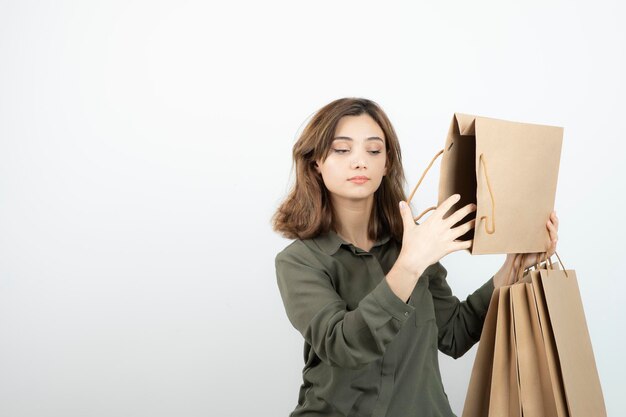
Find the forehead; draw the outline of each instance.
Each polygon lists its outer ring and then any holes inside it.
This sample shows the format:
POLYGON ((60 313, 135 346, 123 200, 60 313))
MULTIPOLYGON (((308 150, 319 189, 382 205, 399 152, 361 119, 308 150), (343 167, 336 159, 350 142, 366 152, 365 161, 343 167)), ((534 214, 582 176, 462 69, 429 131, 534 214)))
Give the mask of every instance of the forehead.
POLYGON ((380 140, 375 140, 371 138, 380 138, 384 143, 385 139, 383 130, 369 114, 363 114, 358 116, 343 116, 339 121, 336 127, 334 137, 352 138, 355 141, 362 141, 370 139, 369 141, 380 143, 380 140))

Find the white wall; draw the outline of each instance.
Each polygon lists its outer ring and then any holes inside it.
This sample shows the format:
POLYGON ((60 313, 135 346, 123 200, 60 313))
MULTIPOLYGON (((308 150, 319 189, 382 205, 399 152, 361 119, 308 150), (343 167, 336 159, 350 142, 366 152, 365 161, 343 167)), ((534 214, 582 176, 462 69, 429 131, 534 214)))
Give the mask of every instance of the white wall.
MULTIPOLYGON (((399 133, 407 176, 412 186, 444 140, 453 111, 566 127, 555 208, 561 221, 559 251, 567 268, 576 269, 609 415, 618 415, 626 410, 623 351, 624 344, 624 225, 626 37, 624 5, 618 1, 587 2, 423 2, 284 2, 82 1, 0 1, 0 416, 286 416, 295 407, 303 363, 301 335, 287 321, 275 280, 274 255, 290 242, 270 231, 269 219, 291 184, 291 148, 304 121, 325 103, 343 96, 363 96, 377 101, 387 112, 399 133)), ((455 254, 443 260, 456 295, 463 298, 497 270, 504 257, 455 254)), ((453 409, 460 414, 476 349, 457 361, 442 357, 442 370, 453 409)), ((436 200, 437 177, 429 177, 414 202, 425 207, 436 200)))

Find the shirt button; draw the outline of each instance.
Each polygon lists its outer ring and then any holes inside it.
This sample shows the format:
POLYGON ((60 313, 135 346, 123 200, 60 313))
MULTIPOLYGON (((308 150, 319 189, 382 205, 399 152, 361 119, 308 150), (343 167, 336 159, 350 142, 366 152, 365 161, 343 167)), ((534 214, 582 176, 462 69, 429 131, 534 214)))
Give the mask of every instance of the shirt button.
POLYGON ((409 316, 409 312, 405 312, 404 315, 408 317, 409 316))

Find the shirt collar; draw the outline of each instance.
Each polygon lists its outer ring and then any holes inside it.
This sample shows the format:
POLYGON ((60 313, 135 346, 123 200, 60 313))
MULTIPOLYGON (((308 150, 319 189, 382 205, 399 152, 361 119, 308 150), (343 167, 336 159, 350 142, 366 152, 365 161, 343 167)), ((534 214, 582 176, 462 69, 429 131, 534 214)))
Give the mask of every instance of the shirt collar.
MULTIPOLYGON (((334 255, 342 245, 350 246, 354 248, 354 246, 350 243, 341 238, 335 231, 331 230, 328 233, 320 235, 314 238, 313 239, 324 252, 329 255, 334 255)), ((379 246, 384 244, 389 241, 391 235, 386 234, 373 245, 373 247, 379 246)))

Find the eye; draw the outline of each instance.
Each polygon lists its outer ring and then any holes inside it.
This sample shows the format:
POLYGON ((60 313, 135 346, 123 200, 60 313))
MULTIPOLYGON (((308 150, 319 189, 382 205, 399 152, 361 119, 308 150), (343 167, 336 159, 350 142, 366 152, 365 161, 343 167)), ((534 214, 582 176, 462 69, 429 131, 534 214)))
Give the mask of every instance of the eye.
POLYGON ((333 149, 334 152, 338 153, 342 153, 349 152, 349 150, 343 149, 333 149))
POLYGON ((375 154, 379 154, 382 152, 380 151, 370 151, 370 153, 375 154))

